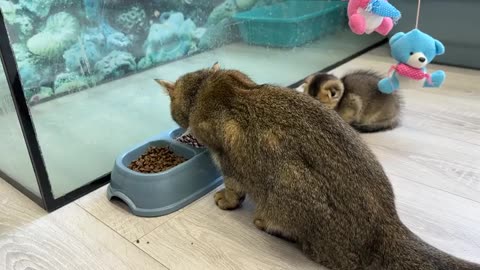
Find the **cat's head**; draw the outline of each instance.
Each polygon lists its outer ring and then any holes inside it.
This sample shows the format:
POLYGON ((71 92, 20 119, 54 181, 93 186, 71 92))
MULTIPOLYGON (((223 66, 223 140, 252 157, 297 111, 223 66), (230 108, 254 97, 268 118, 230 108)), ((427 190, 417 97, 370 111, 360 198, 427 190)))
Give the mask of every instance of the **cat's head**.
POLYGON ((324 73, 318 73, 308 77, 305 81, 304 93, 308 94, 321 102, 330 109, 334 109, 340 101, 344 93, 344 86, 341 80, 335 76, 330 74, 324 73))
POLYGON ((170 109, 173 120, 180 126, 186 129, 189 125, 189 118, 192 106, 193 106, 198 91, 208 77, 220 69, 220 65, 216 62, 211 68, 198 70, 184 75, 177 79, 177 81, 173 82, 158 79, 154 80, 163 87, 169 95, 171 102, 170 109))

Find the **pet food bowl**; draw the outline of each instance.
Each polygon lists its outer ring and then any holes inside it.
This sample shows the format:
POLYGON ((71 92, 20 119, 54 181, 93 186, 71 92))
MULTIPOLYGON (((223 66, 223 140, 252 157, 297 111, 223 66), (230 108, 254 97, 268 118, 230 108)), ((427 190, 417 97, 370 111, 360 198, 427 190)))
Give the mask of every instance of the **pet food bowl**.
POLYGON ((183 134, 184 129, 176 129, 171 132, 159 135, 125 152, 116 159, 111 175, 111 181, 107 190, 107 196, 109 200, 115 197, 125 202, 134 215, 148 217, 162 216, 181 209, 214 189, 222 183, 221 174, 214 164, 209 153, 206 148, 195 148, 189 145, 178 142, 176 138, 183 134), (148 174, 136 172, 128 168, 129 164, 143 154, 150 146, 161 147, 169 147, 175 154, 189 160, 163 172, 148 174))

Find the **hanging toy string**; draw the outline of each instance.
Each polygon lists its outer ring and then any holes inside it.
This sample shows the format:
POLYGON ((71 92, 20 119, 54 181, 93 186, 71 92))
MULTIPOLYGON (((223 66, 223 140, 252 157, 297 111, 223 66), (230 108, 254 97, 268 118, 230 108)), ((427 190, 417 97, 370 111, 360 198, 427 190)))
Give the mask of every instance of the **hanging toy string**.
POLYGON ((422 0, 418 0, 417 12, 416 19, 415 29, 418 29, 418 24, 420 15, 421 1, 422 0))
MULTIPOLYGON (((394 71, 395 71, 399 72, 397 70, 399 67, 399 65, 397 64, 392 66, 391 67, 388 72, 389 81, 393 89, 394 88, 395 88, 392 80, 392 76, 394 71)), ((418 29, 419 20, 420 14, 421 4, 421 0, 418 0, 416 19, 415 25, 415 29, 418 29)), ((429 83, 431 84, 431 79, 428 75, 426 78, 429 83)))

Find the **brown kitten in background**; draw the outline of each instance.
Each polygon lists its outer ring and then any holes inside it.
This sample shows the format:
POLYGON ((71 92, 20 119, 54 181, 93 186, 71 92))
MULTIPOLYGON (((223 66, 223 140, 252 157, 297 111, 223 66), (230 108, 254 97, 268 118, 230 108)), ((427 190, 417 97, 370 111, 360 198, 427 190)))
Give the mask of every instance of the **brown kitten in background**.
POLYGON ((313 97, 319 100, 330 109, 334 109, 344 120, 360 132, 374 132, 392 129, 399 125, 402 102, 400 95, 397 91, 392 94, 384 94, 379 91, 377 85, 382 77, 372 71, 362 70, 358 70, 345 75, 340 79, 333 75, 325 73, 319 73, 312 75, 306 79, 304 86, 304 92, 313 97))
POLYGON ((355 131, 333 111, 320 106, 320 102, 306 95, 273 85, 258 85, 241 72, 233 70, 221 70, 217 64, 210 68, 186 74, 173 83, 157 80, 167 91, 171 99, 171 113, 174 120, 183 128, 190 128, 193 135, 210 150, 212 156, 221 169, 224 177, 225 188, 214 195, 215 201, 219 208, 227 210, 239 208, 247 193, 255 203, 254 223, 256 227, 269 233, 283 236, 298 243, 306 255, 315 261, 333 270, 372 269, 410 270, 469 269, 480 270, 480 266, 453 257, 425 243, 402 224, 396 211, 392 187, 379 162, 355 131))

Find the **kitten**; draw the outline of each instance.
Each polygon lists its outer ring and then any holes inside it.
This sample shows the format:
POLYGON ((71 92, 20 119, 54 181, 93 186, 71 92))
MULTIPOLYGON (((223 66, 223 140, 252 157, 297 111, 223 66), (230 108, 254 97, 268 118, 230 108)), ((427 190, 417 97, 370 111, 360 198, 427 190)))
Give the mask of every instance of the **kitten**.
POLYGON ((219 208, 229 210, 239 207, 247 194, 255 201, 254 225, 262 230, 297 242, 307 256, 332 270, 371 269, 425 270, 442 269, 475 269, 480 270, 480 266, 453 257, 427 244, 411 232, 401 221, 397 215, 392 187, 379 162, 355 131, 333 111, 321 106, 319 101, 300 93, 272 85, 258 85, 241 72, 233 70, 223 70, 216 64, 211 68, 186 74, 173 83, 157 80, 167 91, 171 99, 171 116, 182 128, 191 128, 192 134, 210 150, 224 177, 225 188, 214 195, 214 199, 219 208))
POLYGON ((333 75, 324 73, 317 73, 307 78, 304 85, 304 92, 309 95, 319 100, 327 107, 334 110, 348 123, 360 132, 374 132, 392 129, 399 125, 402 105, 402 101, 401 97, 397 91, 392 94, 384 94, 379 91, 377 85, 382 77, 372 71, 362 70, 358 70, 345 75, 340 79, 333 75))

